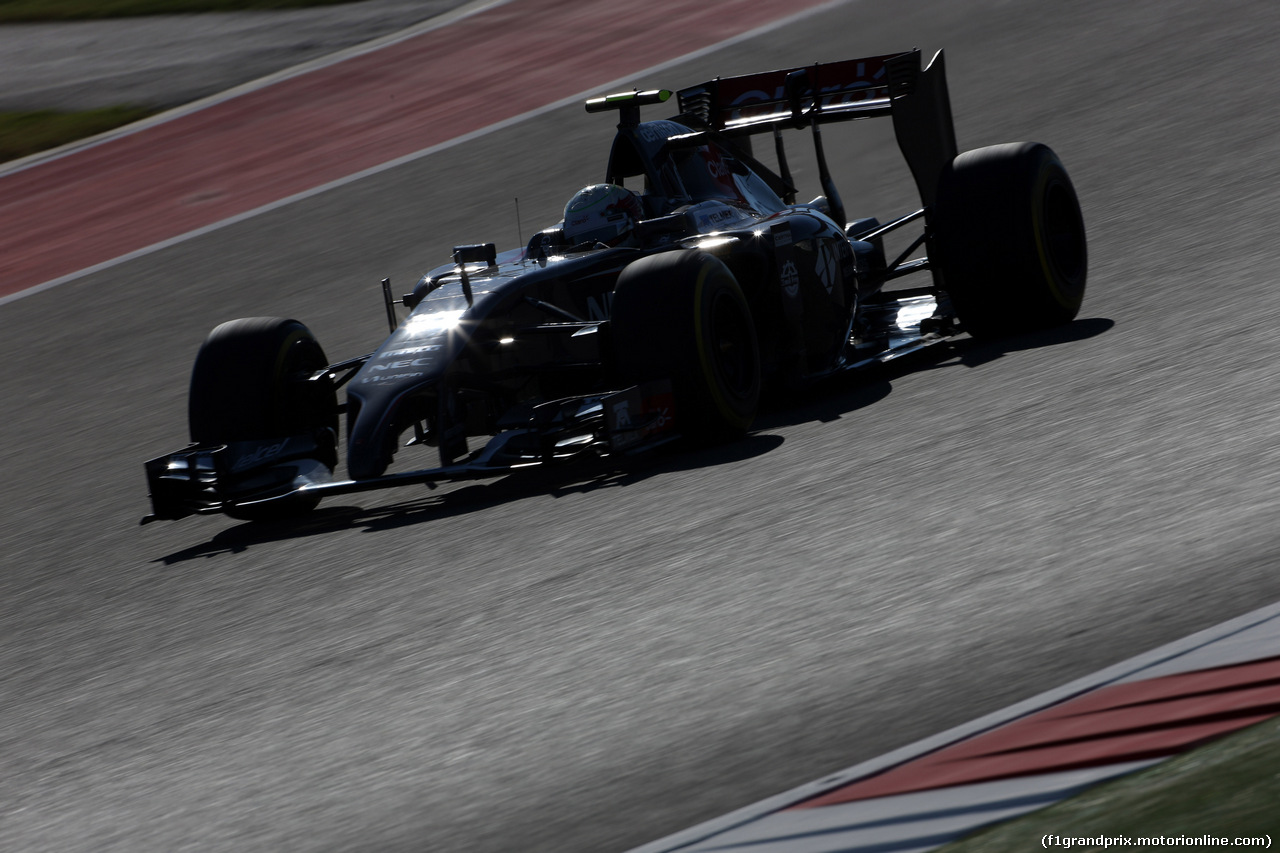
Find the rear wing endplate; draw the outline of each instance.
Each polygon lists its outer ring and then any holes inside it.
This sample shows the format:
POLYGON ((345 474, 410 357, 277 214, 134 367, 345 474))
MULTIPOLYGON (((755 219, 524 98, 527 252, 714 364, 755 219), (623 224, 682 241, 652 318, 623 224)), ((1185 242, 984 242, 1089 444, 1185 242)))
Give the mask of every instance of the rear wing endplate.
POLYGON ((940 50, 926 68, 922 68, 920 50, 906 52, 732 77, 724 77, 678 91, 681 114, 699 121, 704 127, 731 135, 768 132, 781 128, 801 128, 823 123, 891 115, 897 140, 918 187, 924 206, 933 204, 940 175, 958 153, 945 76, 943 54, 940 50))

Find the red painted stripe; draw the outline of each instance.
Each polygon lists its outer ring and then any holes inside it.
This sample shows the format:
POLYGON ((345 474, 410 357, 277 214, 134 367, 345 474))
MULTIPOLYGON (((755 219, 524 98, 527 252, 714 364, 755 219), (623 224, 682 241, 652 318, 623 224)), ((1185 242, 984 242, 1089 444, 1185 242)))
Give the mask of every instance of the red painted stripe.
POLYGON ((792 808, 808 808, 926 790, 1145 759, 1167 757, 1280 714, 1280 657, 1254 662, 1105 687, 804 802, 792 808))
POLYGON ((740 0, 647 0, 517 0, 387 47, 254 91, 137 133, 0 177, 0 297, 31 287, 435 145, 762 26, 825 0, 793 0, 785 4, 740 0))

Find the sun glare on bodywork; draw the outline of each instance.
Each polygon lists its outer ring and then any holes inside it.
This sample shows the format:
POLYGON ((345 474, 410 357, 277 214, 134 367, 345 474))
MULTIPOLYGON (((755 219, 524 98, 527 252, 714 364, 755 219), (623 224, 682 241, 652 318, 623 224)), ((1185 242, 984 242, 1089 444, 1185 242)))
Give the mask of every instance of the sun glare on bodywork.
POLYGON ((445 333, 458 327, 465 310, 453 310, 411 315, 406 322, 406 328, 414 337, 445 333))

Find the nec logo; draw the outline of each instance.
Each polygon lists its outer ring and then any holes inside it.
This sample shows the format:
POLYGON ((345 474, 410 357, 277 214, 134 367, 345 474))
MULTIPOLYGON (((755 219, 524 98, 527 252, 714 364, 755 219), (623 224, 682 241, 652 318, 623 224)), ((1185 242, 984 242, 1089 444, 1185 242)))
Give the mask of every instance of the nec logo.
POLYGON ((370 370, 375 371, 399 370, 414 367, 419 367, 431 365, 436 359, 432 356, 425 356, 413 359, 400 360, 383 364, 374 364, 370 365, 370 370))

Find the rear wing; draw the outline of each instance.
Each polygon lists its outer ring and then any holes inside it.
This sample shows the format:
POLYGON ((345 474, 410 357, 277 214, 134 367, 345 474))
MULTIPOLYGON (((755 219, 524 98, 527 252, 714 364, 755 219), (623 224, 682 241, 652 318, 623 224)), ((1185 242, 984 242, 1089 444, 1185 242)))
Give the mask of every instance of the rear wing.
POLYGON ((923 70, 919 49, 907 52, 717 79, 677 92, 682 117, 729 136, 776 131, 782 128, 816 127, 824 123, 889 115, 893 119, 896 138, 915 180, 926 209, 934 203, 939 176, 958 153, 941 50, 923 70))
POLYGON ((820 116, 825 121, 890 114, 887 62, 902 54, 881 56, 717 79, 677 92, 682 113, 698 116, 706 126, 722 131, 746 130, 760 132, 779 124, 801 127, 809 125, 811 116, 820 116))

